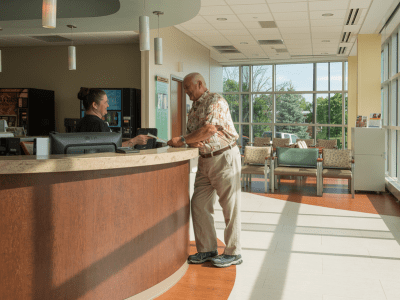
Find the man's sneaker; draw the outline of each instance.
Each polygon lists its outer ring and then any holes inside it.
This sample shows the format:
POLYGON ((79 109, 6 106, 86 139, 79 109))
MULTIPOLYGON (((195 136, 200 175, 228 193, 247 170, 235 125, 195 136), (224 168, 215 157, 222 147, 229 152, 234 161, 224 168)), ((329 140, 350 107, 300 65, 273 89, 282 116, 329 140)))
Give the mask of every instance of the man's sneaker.
POLYGON ((242 263, 243 261, 241 255, 229 255, 223 254, 211 260, 211 261, 214 266, 223 268, 224 267, 228 267, 232 265, 238 265, 242 263))
POLYGON ((214 257, 218 256, 218 251, 216 250, 209 252, 201 252, 197 253, 194 255, 190 255, 187 260, 188 263, 191 264, 200 264, 210 260, 214 257))

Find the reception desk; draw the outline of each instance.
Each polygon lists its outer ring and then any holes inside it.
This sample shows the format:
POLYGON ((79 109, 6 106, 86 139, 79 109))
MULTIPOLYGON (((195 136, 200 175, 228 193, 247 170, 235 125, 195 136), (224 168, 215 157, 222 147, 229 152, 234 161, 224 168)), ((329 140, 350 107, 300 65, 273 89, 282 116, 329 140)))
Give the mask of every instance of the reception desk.
POLYGON ((125 154, 111 153, 76 155, 53 155, 46 157, 26 156, 0 157, 0 299, 108 299, 134 299, 162 284, 179 272, 184 273, 189 247, 189 160, 198 156, 198 149, 160 149, 142 150, 140 154, 125 154))

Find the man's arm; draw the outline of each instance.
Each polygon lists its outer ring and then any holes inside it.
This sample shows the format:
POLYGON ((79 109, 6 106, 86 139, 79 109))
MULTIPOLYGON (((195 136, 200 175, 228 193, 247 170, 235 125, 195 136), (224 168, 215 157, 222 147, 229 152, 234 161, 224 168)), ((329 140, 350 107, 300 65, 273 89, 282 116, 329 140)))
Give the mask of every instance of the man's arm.
MULTIPOLYGON (((185 136, 184 137, 185 139, 187 144, 194 144, 208 139, 212 136, 218 131, 224 130, 223 129, 223 127, 219 125, 211 125, 207 124, 200 128, 185 136)), ((184 143, 182 142, 180 137, 175 137, 168 141, 168 145, 175 147, 180 147, 184 145, 184 143)))

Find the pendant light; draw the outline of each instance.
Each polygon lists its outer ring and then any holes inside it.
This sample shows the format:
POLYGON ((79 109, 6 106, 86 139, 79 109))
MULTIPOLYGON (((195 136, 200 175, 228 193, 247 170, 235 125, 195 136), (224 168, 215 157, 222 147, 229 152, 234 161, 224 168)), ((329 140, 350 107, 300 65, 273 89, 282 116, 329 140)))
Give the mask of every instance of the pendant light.
POLYGON ((72 25, 67 25, 67 27, 71 28, 71 46, 68 47, 68 62, 69 70, 76 70, 76 49, 74 45, 73 47, 72 30, 73 28, 77 28, 76 26, 72 25))
POLYGON ((42 27, 47 28, 56 28, 56 24, 57 6, 57 0, 43 0, 42 9, 42 27))
POLYGON ((163 15, 164 13, 160 11, 155 11, 152 13, 158 16, 158 37, 157 36, 154 40, 154 46, 155 60, 155 64, 158 65, 162 65, 163 61, 162 41, 162 38, 159 37, 160 36, 159 31, 159 15, 163 15))
MULTIPOLYGON (((149 51, 150 49, 150 36, 149 21, 149 17, 144 15, 139 17, 139 31, 140 47, 140 51, 149 51)), ((145 0, 144 1, 144 14, 145 12, 145 0)))

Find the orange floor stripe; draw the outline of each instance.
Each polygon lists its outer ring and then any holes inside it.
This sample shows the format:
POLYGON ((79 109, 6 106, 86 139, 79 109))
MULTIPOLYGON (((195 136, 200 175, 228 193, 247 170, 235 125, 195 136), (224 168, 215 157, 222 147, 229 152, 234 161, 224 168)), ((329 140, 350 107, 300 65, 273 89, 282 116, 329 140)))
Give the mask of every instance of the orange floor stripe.
MULTIPOLYGON (((236 266, 232 266, 225 268, 217 268, 212 266, 211 262, 207 262, 200 265, 195 265, 191 264, 185 274, 179 282, 169 290, 159 297, 155 298, 158 300, 205 300, 223 300, 228 298, 233 288, 236 276, 236 266)), ((190 254, 194 254, 197 253, 195 242, 191 240, 190 245, 190 254)), ((218 239, 218 251, 221 255, 225 246, 219 239, 218 239)))
POLYGON ((396 202, 396 198, 388 192, 377 194, 374 192, 357 192, 354 199, 351 198, 351 193, 348 191, 347 180, 339 179, 324 179, 324 192, 322 198, 316 195, 316 178, 307 178, 301 181, 294 179, 282 179, 278 190, 273 193, 264 193, 264 179, 258 178, 253 178, 251 193, 272 198, 300 203, 332 208, 383 215, 400 216, 400 205, 396 202))

